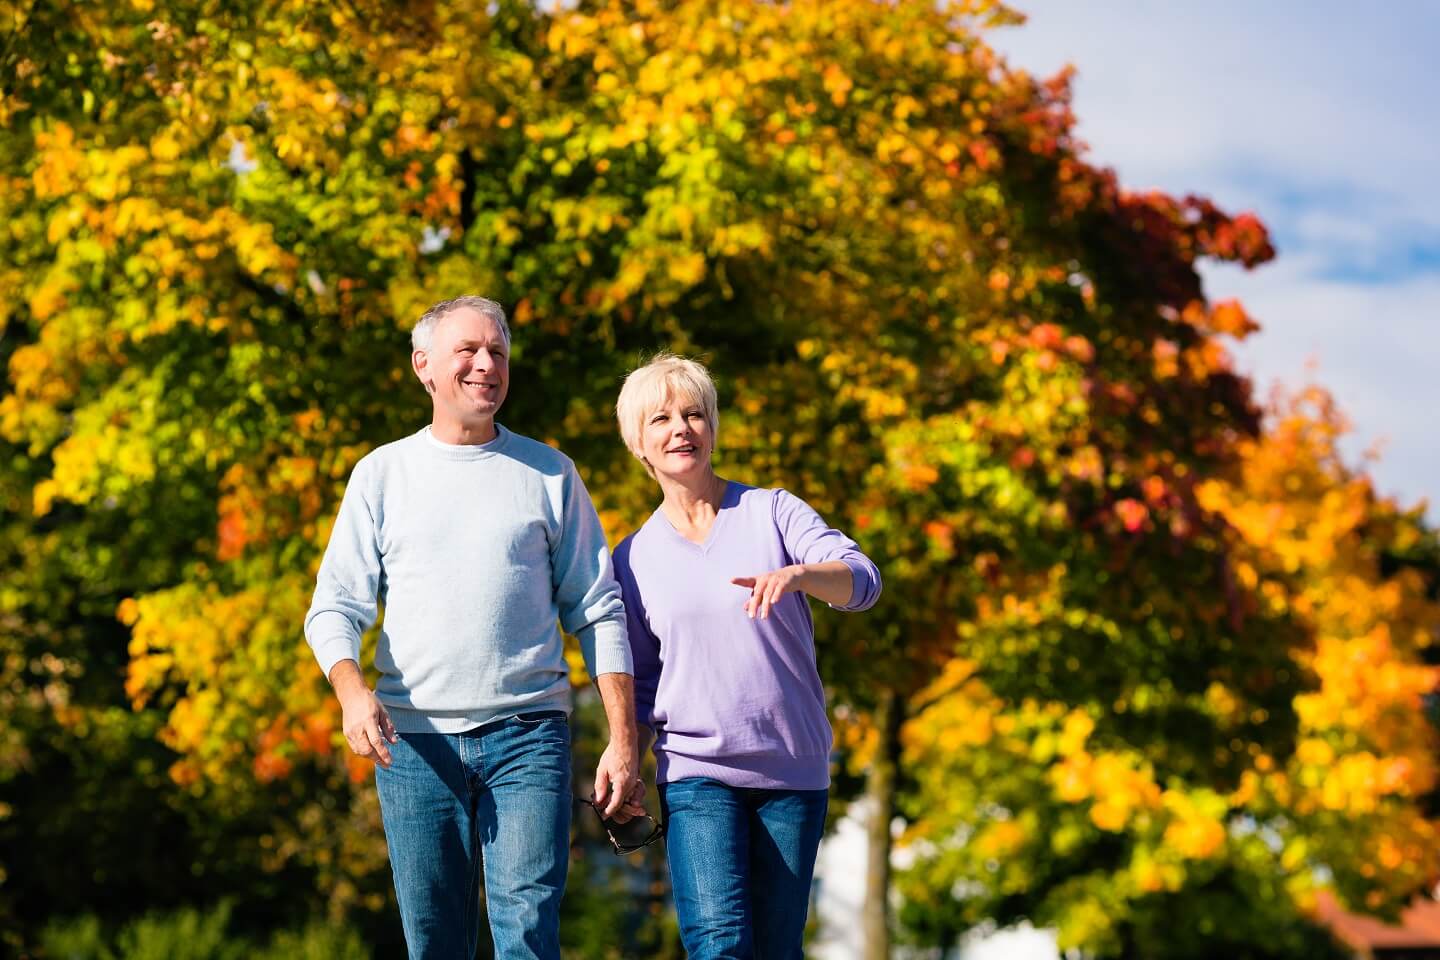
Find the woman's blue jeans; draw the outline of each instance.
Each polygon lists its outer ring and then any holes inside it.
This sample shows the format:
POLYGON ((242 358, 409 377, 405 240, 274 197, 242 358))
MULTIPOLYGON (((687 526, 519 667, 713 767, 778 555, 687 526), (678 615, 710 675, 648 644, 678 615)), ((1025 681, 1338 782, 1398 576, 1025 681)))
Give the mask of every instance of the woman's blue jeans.
POLYGON ((388 769, 376 766, 377 787, 399 908, 411 960, 472 960, 479 936, 479 884, 482 872, 496 960, 559 960, 559 908, 567 874, 571 805, 570 731, 564 713, 552 711, 504 719, 462 734, 405 734, 391 747, 392 763, 388 769))
POLYGON ((803 957, 803 941, 814 865, 828 807, 828 790, 809 791, 738 788, 696 777, 660 785, 661 804, 666 824, 666 849, 682 941, 691 960, 787 960, 803 957))

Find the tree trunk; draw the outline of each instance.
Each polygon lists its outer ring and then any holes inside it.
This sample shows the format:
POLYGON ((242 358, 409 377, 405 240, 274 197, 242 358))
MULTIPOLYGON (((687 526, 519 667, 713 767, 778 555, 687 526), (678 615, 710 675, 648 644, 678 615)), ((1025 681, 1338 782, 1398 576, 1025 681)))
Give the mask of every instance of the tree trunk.
POLYGON ((875 714, 875 721, 879 736, 878 750, 867 777, 866 794, 871 815, 867 828, 868 856, 865 898, 862 915, 864 960, 888 960, 890 949, 889 911, 888 906, 891 875, 890 858, 892 846, 891 825, 895 812, 895 799, 902 707, 894 689, 887 689, 881 695, 875 714))

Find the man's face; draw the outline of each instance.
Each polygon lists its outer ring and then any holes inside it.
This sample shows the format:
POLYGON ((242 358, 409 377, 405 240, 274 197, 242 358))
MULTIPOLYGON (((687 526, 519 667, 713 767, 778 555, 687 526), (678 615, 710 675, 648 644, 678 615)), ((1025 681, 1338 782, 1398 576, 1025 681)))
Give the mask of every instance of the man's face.
POLYGON ((508 391, 508 348, 499 326, 487 316, 469 307, 461 307, 445 315, 433 330, 429 350, 416 350, 411 359, 416 373, 431 393, 438 414, 463 425, 474 426, 493 420, 508 391))

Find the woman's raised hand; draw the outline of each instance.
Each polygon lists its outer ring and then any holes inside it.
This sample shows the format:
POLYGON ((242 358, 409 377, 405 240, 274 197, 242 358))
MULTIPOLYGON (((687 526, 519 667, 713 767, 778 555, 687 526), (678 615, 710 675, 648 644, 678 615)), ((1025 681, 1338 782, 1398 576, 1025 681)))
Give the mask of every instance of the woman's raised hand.
POLYGON ((731 583, 743 587, 750 588, 751 592, 745 603, 746 614, 751 618, 766 619, 772 607, 786 593, 803 591, 802 581, 806 572, 802 565, 791 565, 772 571, 753 576, 732 578, 731 583))

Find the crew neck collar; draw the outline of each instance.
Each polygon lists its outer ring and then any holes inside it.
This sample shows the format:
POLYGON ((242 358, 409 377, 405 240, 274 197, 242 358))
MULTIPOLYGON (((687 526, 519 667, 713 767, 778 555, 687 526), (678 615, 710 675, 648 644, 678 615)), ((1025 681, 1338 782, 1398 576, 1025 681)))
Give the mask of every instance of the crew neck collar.
POLYGON ((498 453, 508 440, 510 432, 498 423, 495 423, 496 436, 483 444, 451 444, 440 440, 434 436, 430 425, 426 425, 417 434, 434 454, 449 460, 467 461, 484 459, 498 453))

